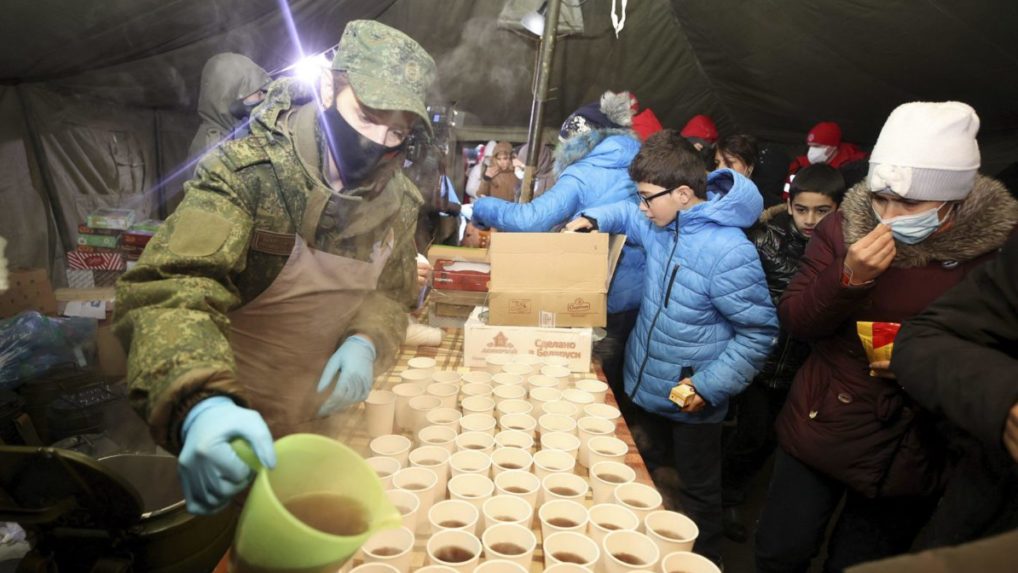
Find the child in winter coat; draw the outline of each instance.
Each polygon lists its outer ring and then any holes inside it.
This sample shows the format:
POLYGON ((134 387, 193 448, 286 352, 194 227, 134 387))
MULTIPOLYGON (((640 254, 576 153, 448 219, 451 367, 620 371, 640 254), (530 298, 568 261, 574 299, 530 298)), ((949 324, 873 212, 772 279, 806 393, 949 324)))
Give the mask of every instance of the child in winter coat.
POLYGON ((777 319, 757 252, 742 230, 754 224, 762 211, 762 199, 751 181, 728 168, 706 175, 696 149, 672 129, 652 134, 630 165, 630 176, 637 184, 639 203, 623 202, 587 209, 566 227, 570 230, 594 229, 611 233, 622 233, 646 250, 647 264, 639 315, 626 349, 624 384, 626 393, 643 413, 641 422, 655 436, 674 443, 674 463, 682 484, 678 493, 684 511, 697 523, 700 531, 694 550, 715 561, 720 562, 721 519, 721 427, 730 398, 746 388, 766 359, 778 333, 777 319), (671 393, 681 385, 690 395, 683 406, 668 399, 671 393))

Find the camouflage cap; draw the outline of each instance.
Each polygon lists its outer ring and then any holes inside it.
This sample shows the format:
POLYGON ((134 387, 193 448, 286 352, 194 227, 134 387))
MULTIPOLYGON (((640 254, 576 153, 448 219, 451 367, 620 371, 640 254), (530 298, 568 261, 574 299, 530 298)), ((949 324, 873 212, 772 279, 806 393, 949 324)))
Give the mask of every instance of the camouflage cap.
POLYGON ((430 130, 431 126, 425 104, 426 94, 436 75, 436 65, 430 55, 415 41, 405 34, 393 28, 371 20, 357 20, 347 23, 332 65, 333 69, 346 72, 353 90, 359 101, 370 107, 383 110, 399 110, 410 111, 421 117, 430 130))

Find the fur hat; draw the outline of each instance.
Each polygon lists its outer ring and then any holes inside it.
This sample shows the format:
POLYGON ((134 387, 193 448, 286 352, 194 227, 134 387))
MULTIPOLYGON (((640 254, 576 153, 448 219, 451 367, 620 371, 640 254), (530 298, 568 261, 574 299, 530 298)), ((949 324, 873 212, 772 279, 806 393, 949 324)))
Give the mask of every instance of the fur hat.
POLYGON ((633 115, 632 100, 628 92, 615 93, 607 90, 601 97, 599 102, 593 102, 580 107, 567 118, 560 129, 560 139, 564 141, 575 135, 586 133, 598 129, 631 127, 633 115))
POLYGON ((900 105, 888 116, 870 156, 870 167, 867 179, 871 192, 889 190, 904 198, 922 201, 948 201, 965 199, 972 190, 980 163, 980 153, 976 137, 981 123, 974 109, 966 103, 949 101, 945 102, 913 102, 900 105))
POLYGON ((837 147, 841 143, 842 133, 840 126, 834 122, 820 122, 813 127, 807 134, 806 143, 809 145, 837 147))
POLYGON ((692 117, 685 125, 680 132, 680 135, 688 140, 697 140, 706 147, 715 143, 719 137, 717 128, 710 116, 699 114, 692 117))

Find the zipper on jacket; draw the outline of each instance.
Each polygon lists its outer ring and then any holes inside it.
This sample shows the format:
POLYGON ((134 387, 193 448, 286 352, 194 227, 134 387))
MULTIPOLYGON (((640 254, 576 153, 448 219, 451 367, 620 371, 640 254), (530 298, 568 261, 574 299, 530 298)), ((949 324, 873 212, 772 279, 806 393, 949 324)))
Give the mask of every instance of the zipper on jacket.
POLYGON ((675 278, 679 269, 679 265, 675 264, 669 280, 668 285, 667 291, 664 298, 664 307, 667 308, 669 304, 670 296, 674 283, 675 278))
MULTIPOLYGON (((663 301, 659 303, 657 310, 648 330, 645 355, 639 369, 636 383, 632 392, 630 393, 629 398, 634 400, 639 388, 642 384, 642 377, 647 363, 649 359, 651 338, 657 321, 667 302, 667 296, 663 301)), ((675 223, 675 231, 673 239, 673 246, 665 264, 667 269, 667 264, 671 261, 677 248, 679 232, 679 216, 678 214, 675 223)), ((664 283, 661 286, 663 292, 666 290, 670 293, 670 288, 666 289, 664 283)), ((672 276, 673 278, 678 268, 677 264, 672 276)), ((666 278, 668 273, 665 273, 666 278)))

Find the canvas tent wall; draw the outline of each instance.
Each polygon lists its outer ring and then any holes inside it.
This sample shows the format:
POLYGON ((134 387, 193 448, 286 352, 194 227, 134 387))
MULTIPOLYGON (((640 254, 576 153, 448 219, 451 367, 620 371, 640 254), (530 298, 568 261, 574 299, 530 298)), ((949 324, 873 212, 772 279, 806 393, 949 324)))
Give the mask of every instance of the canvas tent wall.
MULTIPOLYGON (((583 32, 560 40, 551 84, 558 87, 546 108, 546 124, 556 127, 570 111, 608 89, 631 89, 669 127, 678 127, 695 112, 713 115, 723 133, 748 132, 785 144, 798 144, 809 126, 820 120, 839 120, 848 140, 871 144, 888 112, 902 101, 956 99, 971 103, 980 113, 984 171, 992 172, 1018 158, 1018 46, 1010 38, 1018 27, 1018 4, 1001 0, 954 2, 926 0, 630 0, 625 28, 617 40, 610 24, 611 0, 564 0, 582 12, 583 32)), ((186 160, 186 147, 198 123, 194 112, 202 66, 211 55, 225 51, 241 52, 272 72, 291 64, 298 56, 278 0, 88 0, 7 0, 0 24, 0 195, 0 233, 12 240, 9 252, 13 265, 59 267, 60 255, 74 239, 77 224, 88 208, 117 204, 137 207, 141 216, 157 216, 159 199, 179 193, 183 176, 170 177, 186 160)), ((473 127, 518 129, 527 125, 536 41, 495 25, 507 1, 537 8, 539 0, 290 0, 287 4, 306 53, 331 47, 350 18, 375 18, 408 32, 436 57, 441 76, 433 99, 451 101, 477 119, 473 127)))

